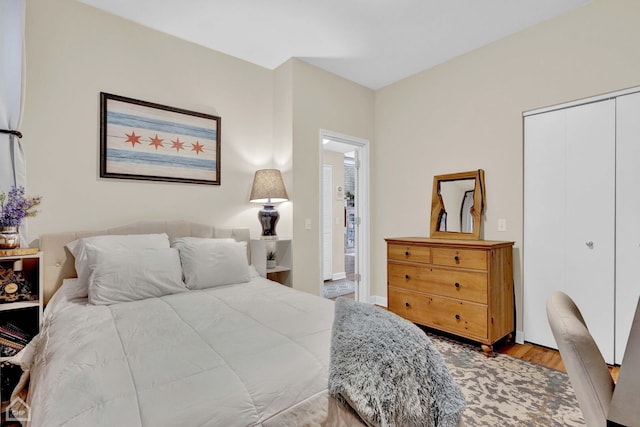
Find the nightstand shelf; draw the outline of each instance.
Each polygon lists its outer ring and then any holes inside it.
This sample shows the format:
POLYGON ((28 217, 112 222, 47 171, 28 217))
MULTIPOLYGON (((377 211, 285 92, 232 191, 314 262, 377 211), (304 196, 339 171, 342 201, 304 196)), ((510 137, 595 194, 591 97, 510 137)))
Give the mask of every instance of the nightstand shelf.
POLYGON ((40 305, 40 301, 38 300, 36 301, 23 301, 11 303, 6 303, 0 304, 0 311, 4 311, 13 310, 31 307, 39 307, 40 305))
POLYGON ((291 247, 292 243, 291 239, 265 240, 259 240, 255 239, 250 241, 251 247, 251 260, 257 271, 261 276, 290 287, 292 286, 292 264, 291 247), (277 264, 275 268, 267 268, 267 254, 272 251, 275 252, 277 264))
POLYGON ((291 268, 283 266, 277 266, 274 268, 270 268, 266 269, 267 276, 268 275, 273 273, 286 272, 291 271, 291 268))

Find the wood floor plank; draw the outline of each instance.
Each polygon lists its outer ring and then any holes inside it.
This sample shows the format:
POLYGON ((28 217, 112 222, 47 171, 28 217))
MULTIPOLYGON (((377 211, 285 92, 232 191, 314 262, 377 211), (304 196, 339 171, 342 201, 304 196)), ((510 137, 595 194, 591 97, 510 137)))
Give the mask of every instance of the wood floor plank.
MULTIPOLYGON (((511 343, 505 343, 496 346, 495 350, 499 353, 508 355, 537 364, 561 371, 567 372, 559 352, 556 350, 527 343, 523 344, 511 343)), ((617 381, 619 370, 619 366, 608 366, 614 381, 617 381)))

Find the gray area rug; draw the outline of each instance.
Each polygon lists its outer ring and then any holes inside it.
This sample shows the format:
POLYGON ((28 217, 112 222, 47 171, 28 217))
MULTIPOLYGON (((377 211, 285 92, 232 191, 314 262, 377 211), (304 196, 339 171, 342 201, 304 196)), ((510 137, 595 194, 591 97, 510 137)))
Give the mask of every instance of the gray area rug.
POLYGON ((462 390, 466 400, 466 408, 463 414, 463 420, 466 426, 584 426, 585 424, 567 374, 503 354, 493 353, 490 358, 484 355, 479 346, 468 344, 427 332, 443 357, 453 377, 462 390))
POLYGON ((324 298, 335 298, 341 296, 350 294, 355 292, 355 282, 344 279, 342 280, 327 282, 323 285, 323 294, 324 298))

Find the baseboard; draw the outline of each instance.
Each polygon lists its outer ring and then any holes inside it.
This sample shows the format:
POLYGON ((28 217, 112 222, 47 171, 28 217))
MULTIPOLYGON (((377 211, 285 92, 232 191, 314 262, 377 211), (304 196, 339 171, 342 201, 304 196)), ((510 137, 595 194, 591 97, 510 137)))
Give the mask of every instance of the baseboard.
POLYGON ((338 273, 334 273, 331 280, 334 281, 345 279, 346 279, 346 272, 340 272, 338 273))
POLYGON ((516 343, 520 344, 524 344, 524 331, 516 330, 515 341, 516 343))
POLYGON ((384 307, 387 307, 387 298, 385 297, 372 295, 369 299, 369 302, 376 305, 384 307))

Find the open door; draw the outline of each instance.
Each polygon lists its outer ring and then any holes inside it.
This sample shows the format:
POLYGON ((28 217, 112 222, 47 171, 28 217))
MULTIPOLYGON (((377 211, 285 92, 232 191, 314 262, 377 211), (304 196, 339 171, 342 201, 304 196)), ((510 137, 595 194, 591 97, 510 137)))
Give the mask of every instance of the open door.
POLYGON ((328 298, 347 297, 362 301, 369 302, 369 285, 362 280, 369 275, 362 273, 362 265, 369 265, 363 259, 368 259, 369 251, 361 251, 363 239, 368 241, 368 227, 362 227, 363 222, 368 224, 368 201, 364 197, 366 209, 362 206, 363 198, 361 192, 363 177, 368 175, 363 174, 360 152, 363 148, 362 140, 350 140, 344 136, 340 137, 323 135, 322 144, 322 193, 321 197, 322 215, 322 295, 328 298), (363 221, 363 216, 367 216, 367 220, 363 221))

